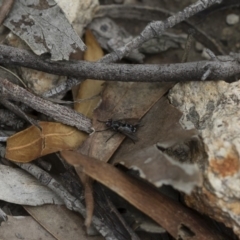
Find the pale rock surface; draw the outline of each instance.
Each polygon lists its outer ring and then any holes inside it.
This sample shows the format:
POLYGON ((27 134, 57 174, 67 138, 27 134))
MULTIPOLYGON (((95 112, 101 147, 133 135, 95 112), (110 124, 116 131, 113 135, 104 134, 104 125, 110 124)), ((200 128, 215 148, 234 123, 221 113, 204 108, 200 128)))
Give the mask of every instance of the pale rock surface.
POLYGON ((224 224, 232 228, 237 235, 240 236, 240 220, 239 216, 240 212, 240 141, 240 81, 229 83, 223 81, 213 82, 194 82, 177 84, 171 91, 169 95, 169 99, 173 105, 184 113, 180 121, 182 126, 186 129, 191 129, 195 127, 199 132, 200 137, 203 141, 204 147, 201 154, 200 160, 196 158, 203 175, 204 182, 202 187, 197 189, 194 193, 185 198, 188 205, 224 224))

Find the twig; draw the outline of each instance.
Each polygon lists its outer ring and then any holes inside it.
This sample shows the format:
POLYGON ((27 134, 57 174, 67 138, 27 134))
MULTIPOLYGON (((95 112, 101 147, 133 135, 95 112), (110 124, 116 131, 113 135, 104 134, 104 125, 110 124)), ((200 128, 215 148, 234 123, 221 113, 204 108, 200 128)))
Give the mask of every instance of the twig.
POLYGON ((121 48, 118 49, 110 54, 107 55, 103 57, 100 61, 101 62, 115 62, 122 59, 125 55, 126 56, 133 50, 140 47, 143 43, 152 38, 161 36, 161 35, 166 29, 171 28, 175 25, 181 22, 202 11, 206 9, 212 5, 217 3, 221 3, 221 0, 198 0, 197 2, 187 7, 182 11, 181 11, 165 20, 166 21, 159 21, 153 22, 147 25, 145 29, 141 32, 139 36, 136 37, 131 41, 121 48))
MULTIPOLYGON (((86 210, 84 206, 79 199, 78 199, 73 196, 58 182, 49 174, 40 168, 33 164, 29 163, 21 164, 23 163, 17 163, 15 162, 16 165, 25 170, 39 180, 40 183, 48 187, 54 192, 63 200, 65 204, 68 209, 73 210, 79 213, 84 217, 86 217, 86 210)), ((116 240, 118 239, 114 236, 112 234, 102 221, 98 218, 94 216, 92 219, 92 223, 94 226, 106 239, 111 240, 116 240)))
MULTIPOLYGON (((119 19, 137 20, 150 22, 151 21, 159 21, 159 19, 166 18, 175 14, 165 9, 158 8, 146 6, 128 5, 118 5, 114 4, 112 5, 100 5, 96 10, 94 18, 105 17, 115 18, 119 19)), ((187 20, 183 21, 184 22, 179 23, 179 28, 188 33, 189 29, 195 29, 197 37, 199 42, 211 49, 213 51, 220 55, 224 55, 226 54, 222 48, 215 39, 208 35, 202 30, 197 27, 192 21, 191 18, 191 22, 187 20)), ((193 22, 200 22, 198 20, 193 22)), ((194 19, 196 16, 191 17, 194 19)))
POLYGON ((48 60, 46 60, 33 54, 28 51, 11 47, 0 45, 0 63, 26 67, 54 74, 70 76, 80 78, 103 80, 133 82, 162 82, 201 81, 201 78, 206 71, 205 66, 208 65, 213 71, 207 80, 217 80, 230 77, 240 73, 240 65, 238 61, 235 57, 227 56, 218 57, 219 61, 205 61, 170 64, 143 64, 145 65, 137 64, 112 64, 88 62, 84 61, 68 62, 55 62, 48 60))
POLYGON ((11 102, 4 98, 0 98, 0 101, 2 105, 3 105, 17 115, 27 121, 31 124, 36 126, 36 127, 40 128, 37 121, 28 116, 25 112, 21 110, 22 109, 18 107, 11 102))
POLYGON ((82 114, 64 106, 58 105, 44 99, 40 98, 19 86, 12 83, 5 79, 0 78, 1 92, 5 98, 21 102, 40 112, 45 114, 51 117, 57 121, 68 125, 73 126, 80 130, 84 131, 88 133, 92 132, 91 127, 91 120, 82 114))
POLYGON ((4 0, 2 3, 0 10, 0 24, 1 26, 3 22, 10 11, 15 1, 16 0, 4 0))
POLYGON ((52 97, 61 93, 62 95, 65 91, 66 92, 72 89, 72 87, 77 85, 81 83, 81 80, 80 79, 72 78, 68 78, 66 82, 62 83, 51 89, 45 92, 42 96, 45 98, 47 98, 52 97))

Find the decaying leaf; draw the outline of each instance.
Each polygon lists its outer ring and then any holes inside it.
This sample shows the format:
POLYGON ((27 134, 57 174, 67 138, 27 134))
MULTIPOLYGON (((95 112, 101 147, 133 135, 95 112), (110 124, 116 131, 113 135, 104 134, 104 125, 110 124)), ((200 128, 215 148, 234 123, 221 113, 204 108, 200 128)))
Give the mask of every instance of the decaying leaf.
POLYGON ((40 122, 39 125, 42 130, 41 130, 35 126, 32 126, 8 138, 7 142, 6 153, 5 157, 10 160, 18 162, 28 162, 33 160, 41 156, 66 149, 74 149, 78 147, 82 143, 86 136, 86 134, 77 130, 76 128, 67 126, 63 124, 51 122, 40 122))
POLYGON ((104 238, 100 236, 91 237, 87 236, 85 229, 83 228, 84 222, 83 218, 76 213, 67 209, 65 206, 44 205, 36 207, 28 206, 24 207, 27 211, 37 222, 57 239, 60 240, 72 239, 89 240, 103 240, 104 238))
POLYGON ((18 239, 38 239, 51 240, 55 240, 57 239, 50 234, 49 234, 47 230, 46 230, 33 219, 32 217, 28 216, 8 216, 8 221, 1 224, 1 239, 7 239, 11 240, 18 239))
MULTIPOLYGON (((94 114, 93 121, 93 125, 96 131, 102 130, 106 128, 105 124, 103 124, 97 120, 104 121, 108 119, 112 118, 116 120, 121 119, 136 119, 140 120, 144 114, 146 114, 156 101, 164 95, 173 84, 159 83, 150 83, 152 84, 144 83, 139 84, 137 83, 128 83, 116 82, 114 83, 109 83, 104 90, 102 97, 103 98, 102 102, 94 114)), ((120 134, 117 134, 109 140, 106 140, 114 133, 110 130, 108 131, 96 132, 89 137, 82 148, 82 153, 99 159, 103 161, 108 161, 120 144, 124 138, 124 135, 120 134)))
MULTIPOLYGON (((88 175, 106 186, 128 201, 137 208, 149 216, 165 229, 174 237, 178 239, 182 226, 191 230, 194 235, 194 240, 218 240, 222 238, 215 232, 211 226, 206 223, 203 219, 189 209, 186 208, 177 202, 161 194, 154 188, 147 184, 127 175, 109 164, 103 162, 83 155, 76 152, 64 151, 60 153, 70 164, 74 165, 77 171, 86 173, 88 175)), ((187 239, 186 237, 181 239, 187 239)))
MULTIPOLYGON (((83 101, 75 104, 74 109, 79 112, 83 113, 86 117, 92 118, 92 115, 94 110, 97 106, 97 105, 100 100, 100 93, 103 89, 103 85, 104 81, 94 80, 87 79, 81 84, 77 95, 76 100, 81 99, 86 99, 86 101, 83 101)), ((91 61, 96 61, 100 59, 104 55, 103 51, 97 42, 95 38, 92 33, 88 30, 85 35, 86 37, 85 41, 88 48, 84 55, 84 60, 91 61)))
POLYGON ((0 199, 4 201, 18 204, 23 205, 30 205, 34 206, 46 204, 63 204, 63 201, 53 192, 47 187, 42 185, 33 177, 24 171, 20 169, 10 167, 0 164, 0 177, 1 181, 0 186, 0 199))
POLYGON ((20 0, 16 1, 9 15, 5 21, 4 20, 4 25, 26 42, 33 51, 38 55, 46 53, 51 53, 51 60, 68 60, 70 54, 75 52, 79 49, 83 51, 86 49, 85 45, 77 34, 73 29, 71 25, 66 18, 61 9, 54 0, 50 0, 46 1, 42 0, 38 1, 20 0))

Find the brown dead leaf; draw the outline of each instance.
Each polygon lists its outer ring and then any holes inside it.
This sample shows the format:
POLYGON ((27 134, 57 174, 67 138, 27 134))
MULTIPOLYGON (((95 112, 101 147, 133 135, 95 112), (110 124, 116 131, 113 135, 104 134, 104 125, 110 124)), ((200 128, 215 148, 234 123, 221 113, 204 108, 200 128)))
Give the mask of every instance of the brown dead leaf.
MULTIPOLYGON (((96 107, 98 103, 100 100, 100 93, 103 89, 103 85, 104 81, 94 80, 87 79, 81 84, 77 95, 76 100, 81 99, 86 99, 86 100, 79 103, 75 103, 74 109, 79 112, 83 113, 86 117, 92 118, 93 111, 96 107), (91 98, 93 99, 88 99, 91 98)), ((90 30, 87 30, 85 36, 86 34, 86 39, 85 39, 87 47, 87 50, 84 55, 84 60, 91 61, 96 61, 103 57, 104 54, 102 49, 101 48, 93 35, 90 30)))
MULTIPOLYGON (((181 112, 169 103, 168 97, 164 97, 155 103, 155 104, 146 115, 145 115, 141 121, 141 126, 138 131, 138 135, 139 141, 136 142, 136 144, 130 144, 130 141, 124 141, 119 148, 117 153, 113 156, 113 163, 118 163, 117 158, 121 158, 121 156, 131 152, 131 154, 136 151, 140 149, 148 147, 158 143, 166 148, 173 147, 183 143, 191 141, 191 139, 197 136, 199 132, 195 129, 189 130, 184 130, 179 122, 182 116, 181 112)), ((187 159, 184 160, 187 161, 187 159)))
MULTIPOLYGON (((80 86, 78 90, 77 96, 75 100, 80 100, 78 99, 86 100, 79 103, 75 103, 74 107, 76 111, 80 112, 87 116, 87 117, 92 118, 93 112, 97 106, 101 98, 100 94, 103 89, 103 85, 104 81, 102 81, 87 79, 80 86)), ((84 55, 84 60, 91 61, 96 61, 103 57, 104 53, 91 31, 87 30, 85 34, 85 41, 87 46, 87 50, 84 55)), ((92 193, 92 181, 86 174, 82 174, 78 176, 80 177, 85 189, 86 209, 87 214, 86 215, 85 224, 87 228, 90 226, 94 208, 94 201, 92 193)))
POLYGON ((51 153, 63 150, 75 149, 82 143, 85 138, 85 134, 77 130, 76 128, 67 126, 63 124, 51 122, 40 122, 39 125, 42 129, 42 131, 38 128, 36 126, 32 126, 8 138, 5 157, 10 160, 18 162, 28 162, 33 160, 37 158, 51 153))
POLYGON ((196 129, 188 130, 183 129, 179 123, 182 113, 170 104, 167 98, 164 97, 158 101, 141 121, 142 126, 138 132, 139 141, 135 144, 131 144, 130 140, 123 142, 111 160, 112 164, 122 163, 125 167, 134 169, 139 171, 141 177, 142 177, 159 188, 163 184, 168 184, 179 190, 189 194, 195 186, 198 186, 202 183, 201 174, 196 166, 192 164, 187 164, 197 157, 198 157, 198 153, 194 155, 194 147, 197 149, 200 142, 197 137, 197 133, 196 129))
POLYGON ((191 230, 193 234, 192 240, 214 240, 221 239, 203 219, 194 212, 171 199, 159 193, 156 189, 145 183, 127 175, 109 164, 103 162, 83 155, 76 152, 64 151, 60 153, 70 164, 74 165, 76 170, 81 172, 82 171, 109 188, 128 201, 144 213, 149 216, 169 232, 174 237, 178 239, 181 229, 185 227, 191 230))
MULTIPOLYGON (((97 121, 98 120, 105 121, 110 118, 116 119, 130 119, 128 118, 141 119, 155 103, 161 97, 168 91, 172 84, 160 83, 140 83, 131 83, 115 82, 113 83, 109 83, 104 90, 102 98, 102 103, 94 113, 93 121, 93 125, 96 130, 101 130, 107 128, 104 124, 97 121)), ((103 161, 107 162, 121 143, 124 138, 123 134, 117 134, 113 137, 106 143, 106 141, 113 133, 110 129, 109 131, 97 132, 91 135, 83 145, 81 149, 82 153, 99 159, 103 161)))
POLYGON ((102 240, 105 239, 101 236, 97 236, 93 237, 87 236, 85 229, 83 227, 83 222, 84 222, 83 218, 76 213, 67 209, 65 206, 47 205, 35 207, 29 206, 23 206, 26 210, 37 222, 57 239, 60 240, 64 240, 68 239, 70 240, 74 239, 87 240, 102 240))

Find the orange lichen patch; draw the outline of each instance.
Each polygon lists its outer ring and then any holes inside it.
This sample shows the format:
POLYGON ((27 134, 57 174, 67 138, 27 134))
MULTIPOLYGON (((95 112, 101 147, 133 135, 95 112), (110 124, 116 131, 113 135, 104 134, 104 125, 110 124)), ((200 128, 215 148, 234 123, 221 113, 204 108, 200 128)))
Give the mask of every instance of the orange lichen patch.
POLYGON ((210 162, 210 167, 211 167, 213 172, 222 176, 222 177, 231 176, 235 174, 239 171, 239 158, 235 155, 228 155, 226 158, 222 159, 211 159, 210 162))

